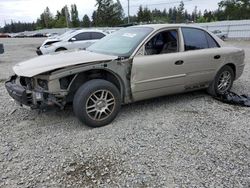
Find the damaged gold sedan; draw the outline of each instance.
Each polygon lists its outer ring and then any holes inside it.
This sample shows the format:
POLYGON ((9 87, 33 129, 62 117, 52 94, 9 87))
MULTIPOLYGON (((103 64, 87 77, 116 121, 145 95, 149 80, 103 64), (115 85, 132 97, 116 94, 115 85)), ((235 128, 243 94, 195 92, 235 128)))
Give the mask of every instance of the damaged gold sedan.
POLYGON ((39 109, 51 106, 57 106, 63 109, 66 104, 72 102, 75 115, 86 125, 94 127, 98 127, 106 125, 113 121, 118 113, 121 105, 160 96, 191 91, 199 89, 206 89, 210 94, 215 95, 221 94, 230 90, 234 80, 240 77, 243 72, 244 66, 244 50, 232 47, 227 47, 224 42, 211 33, 201 28, 185 25, 145 25, 143 26, 136 26, 122 29, 102 39, 84 51, 64 52, 47 55, 39 57, 20 63, 13 67, 15 73, 5 84, 10 96, 14 98, 18 103, 39 109))

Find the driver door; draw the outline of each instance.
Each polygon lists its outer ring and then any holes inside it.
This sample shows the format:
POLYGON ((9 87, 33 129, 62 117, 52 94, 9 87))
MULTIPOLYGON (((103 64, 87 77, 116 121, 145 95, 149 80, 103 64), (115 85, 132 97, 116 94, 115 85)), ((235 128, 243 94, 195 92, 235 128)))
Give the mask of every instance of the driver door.
POLYGON ((185 85, 184 87, 186 77, 185 70, 183 65, 182 54, 184 52, 180 52, 181 43, 180 40, 180 29, 167 29, 161 31, 157 33, 147 41, 141 49, 142 53, 139 53, 134 57, 131 75, 131 84, 132 94, 135 101, 161 96, 173 93, 183 92, 185 89, 185 85))

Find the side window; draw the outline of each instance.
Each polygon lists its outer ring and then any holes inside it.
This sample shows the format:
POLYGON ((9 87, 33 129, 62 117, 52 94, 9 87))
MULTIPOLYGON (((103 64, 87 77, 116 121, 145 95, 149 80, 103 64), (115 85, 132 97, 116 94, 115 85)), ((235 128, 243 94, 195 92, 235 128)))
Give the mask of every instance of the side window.
POLYGON ((184 39, 185 47, 185 51, 194 50, 209 48, 207 40, 206 34, 203 30, 192 28, 182 28, 182 31, 184 39))
POLYGON ((169 30, 165 31, 158 33, 145 44, 145 55, 149 55, 164 54, 178 52, 178 35, 177 30, 169 30))
POLYGON ((207 32, 206 35, 208 43, 209 48, 216 48, 220 47, 216 41, 211 37, 213 36, 210 36, 207 32))
POLYGON ((85 33, 80 33, 75 36, 74 38, 76 38, 76 41, 90 40, 91 40, 91 36, 89 32, 83 32, 85 33))
POLYGON ((105 35, 102 33, 96 32, 92 32, 91 34, 92 38, 91 36, 92 40, 97 40, 103 38, 105 35))

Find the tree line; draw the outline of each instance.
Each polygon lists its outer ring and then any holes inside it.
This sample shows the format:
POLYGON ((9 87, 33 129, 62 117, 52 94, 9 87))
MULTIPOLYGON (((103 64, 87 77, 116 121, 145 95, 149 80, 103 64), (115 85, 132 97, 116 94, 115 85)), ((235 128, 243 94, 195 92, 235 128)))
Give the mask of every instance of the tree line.
MULTIPOLYGON (((40 16, 35 23, 30 23, 12 22, 9 24, 5 24, 4 28, 0 28, 0 32, 6 32, 13 33, 11 32, 31 31, 36 29, 51 28, 62 28, 67 27, 71 28, 84 27, 107 27, 119 26, 127 23, 127 17, 125 17, 124 11, 119 0, 116 1, 112 0, 96 0, 96 8, 90 17, 86 14, 80 19, 77 7, 74 3, 70 7, 66 6, 56 12, 55 16, 53 15, 48 7, 44 11, 40 16)), ((130 17, 130 21, 133 23, 186 23, 193 22, 197 23, 204 22, 208 22, 226 20, 233 20, 250 19, 250 0, 222 0, 218 5, 217 11, 210 11, 206 10, 202 13, 196 6, 190 14, 186 9, 182 0, 178 6, 167 9, 160 10, 156 9, 151 10, 147 7, 140 6, 136 15, 130 17)))
POLYGON ((14 22, 12 20, 10 24, 4 24, 6 25, 2 28, 0 28, 0 33, 16 33, 26 31, 32 31, 36 30, 37 26, 35 22, 31 23, 21 23, 20 21, 18 22, 14 22))

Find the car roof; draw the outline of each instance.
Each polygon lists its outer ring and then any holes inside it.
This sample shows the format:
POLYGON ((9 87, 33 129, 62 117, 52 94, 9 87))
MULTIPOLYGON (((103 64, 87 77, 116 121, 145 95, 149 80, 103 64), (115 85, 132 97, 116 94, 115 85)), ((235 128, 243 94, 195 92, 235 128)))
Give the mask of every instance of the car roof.
POLYGON ((174 28, 185 27, 196 28, 204 30, 204 28, 197 26, 196 26, 192 24, 147 24, 145 25, 141 25, 131 26, 134 27, 149 27, 155 29, 153 30, 157 30, 165 28, 171 28, 176 27, 174 28))
POLYGON ((73 33, 77 33, 88 32, 99 32, 104 34, 106 33, 101 30, 97 29, 78 29, 80 30, 77 30, 73 33))
POLYGON ((78 29, 68 34, 62 38, 60 38, 64 41, 69 39, 78 34, 86 32, 95 32, 104 33, 102 34, 107 35, 107 33, 106 33, 101 30, 95 29, 78 29))

